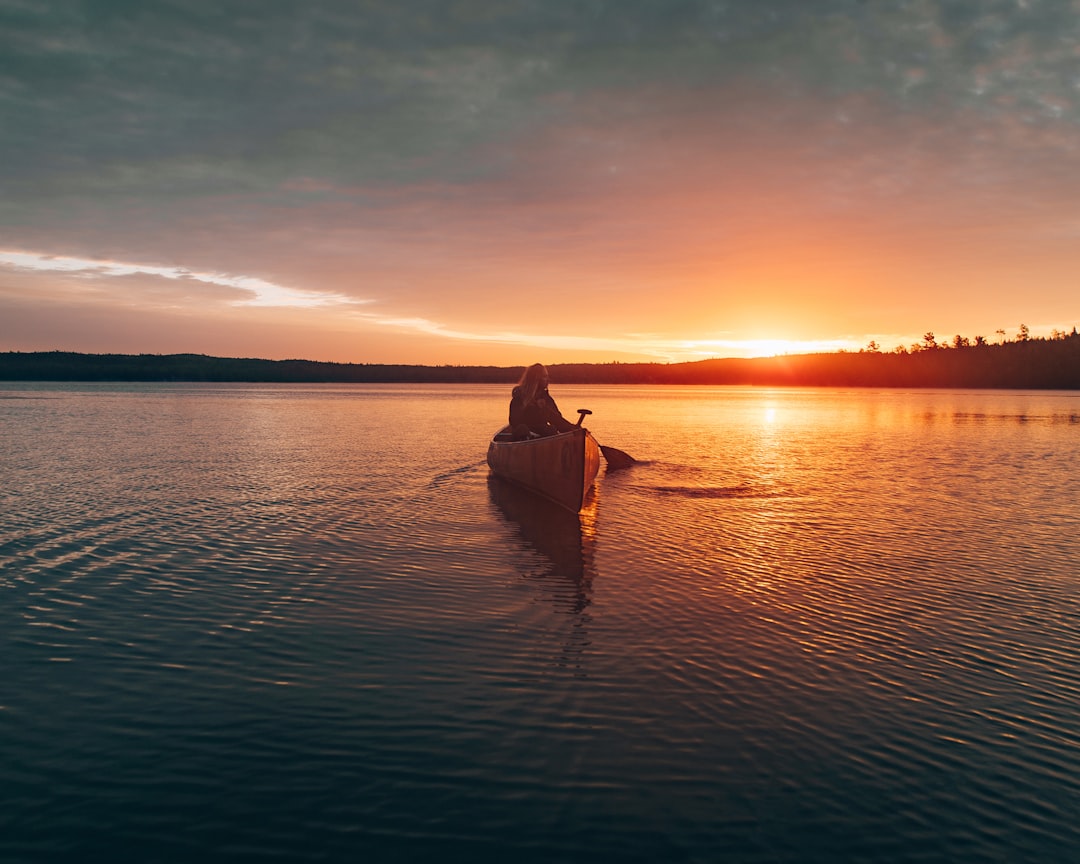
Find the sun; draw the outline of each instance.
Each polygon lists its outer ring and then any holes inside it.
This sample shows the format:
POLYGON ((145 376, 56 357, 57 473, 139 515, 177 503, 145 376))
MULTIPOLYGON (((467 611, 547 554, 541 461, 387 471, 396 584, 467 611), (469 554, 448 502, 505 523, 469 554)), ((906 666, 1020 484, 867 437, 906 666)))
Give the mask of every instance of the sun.
POLYGON ((720 358, 755 358, 797 354, 830 353, 842 350, 855 350, 858 346, 849 340, 842 339, 822 340, 804 340, 777 338, 753 338, 749 339, 714 339, 686 340, 675 346, 668 346, 671 362, 680 361, 720 358))
POLYGON ((747 357, 768 357, 786 354, 799 353, 805 353, 805 344, 793 340, 783 339, 753 339, 740 342, 741 352, 740 356, 747 357))

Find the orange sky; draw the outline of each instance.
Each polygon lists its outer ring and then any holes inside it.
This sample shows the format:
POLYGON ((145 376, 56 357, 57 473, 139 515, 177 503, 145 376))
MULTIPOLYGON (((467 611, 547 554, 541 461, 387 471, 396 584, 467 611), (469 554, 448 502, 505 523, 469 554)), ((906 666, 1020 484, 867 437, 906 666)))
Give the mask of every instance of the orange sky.
POLYGON ((136 20, 72 11, 25 15, 13 32, 2 111, 20 121, 0 125, 5 194, 0 205, 0 350, 82 350, 430 364, 662 360, 910 344, 932 329, 941 340, 1030 327, 1035 336, 1080 324, 1080 126, 1080 3, 852 4, 838 1, 815 4, 597 3, 591 16, 572 4, 440 4, 423 15, 389 4, 318 3, 290 16, 208 18, 150 2, 136 20))

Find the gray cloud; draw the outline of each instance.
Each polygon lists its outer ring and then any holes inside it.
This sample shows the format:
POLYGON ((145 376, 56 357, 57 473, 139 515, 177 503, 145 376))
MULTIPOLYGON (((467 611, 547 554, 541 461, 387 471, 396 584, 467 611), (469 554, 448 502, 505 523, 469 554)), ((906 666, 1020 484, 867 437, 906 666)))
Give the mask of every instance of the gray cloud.
POLYGON ((744 80, 784 93, 839 97, 871 93, 904 111, 983 111, 989 123, 1002 118, 1032 126, 1067 122, 1075 133, 1080 77, 1080 16, 1068 3, 1010 0, 881 2, 776 0, 761 3, 598 0, 591 2, 242 2, 9 2, 0 6, 0 144, 5 201, 84 195, 170 198, 226 192, 264 192, 294 177, 317 177, 366 186, 439 178, 461 183, 510 169, 500 148, 572 113, 582 93, 604 92, 611 112, 634 112, 668 90, 693 93, 699 110, 710 111, 715 91, 744 80))

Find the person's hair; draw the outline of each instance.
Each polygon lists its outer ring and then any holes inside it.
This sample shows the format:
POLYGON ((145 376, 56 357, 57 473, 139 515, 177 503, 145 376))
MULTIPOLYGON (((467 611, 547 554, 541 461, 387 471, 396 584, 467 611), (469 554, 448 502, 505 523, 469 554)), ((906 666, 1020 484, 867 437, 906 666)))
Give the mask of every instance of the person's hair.
POLYGON ((544 387, 544 379, 547 375, 547 371, 543 364, 537 363, 527 367, 515 390, 522 398, 524 404, 530 404, 535 401, 538 394, 544 387))

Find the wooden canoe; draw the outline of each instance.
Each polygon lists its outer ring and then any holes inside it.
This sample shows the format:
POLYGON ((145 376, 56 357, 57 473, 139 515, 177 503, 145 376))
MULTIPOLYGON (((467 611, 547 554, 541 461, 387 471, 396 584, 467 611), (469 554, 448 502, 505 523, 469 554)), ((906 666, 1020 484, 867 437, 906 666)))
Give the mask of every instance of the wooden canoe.
POLYGON ((487 463, 495 474, 546 498, 575 513, 581 510, 599 469, 600 453, 598 444, 586 429, 579 427, 567 432, 545 437, 514 441, 508 426, 495 435, 488 448, 487 463))

